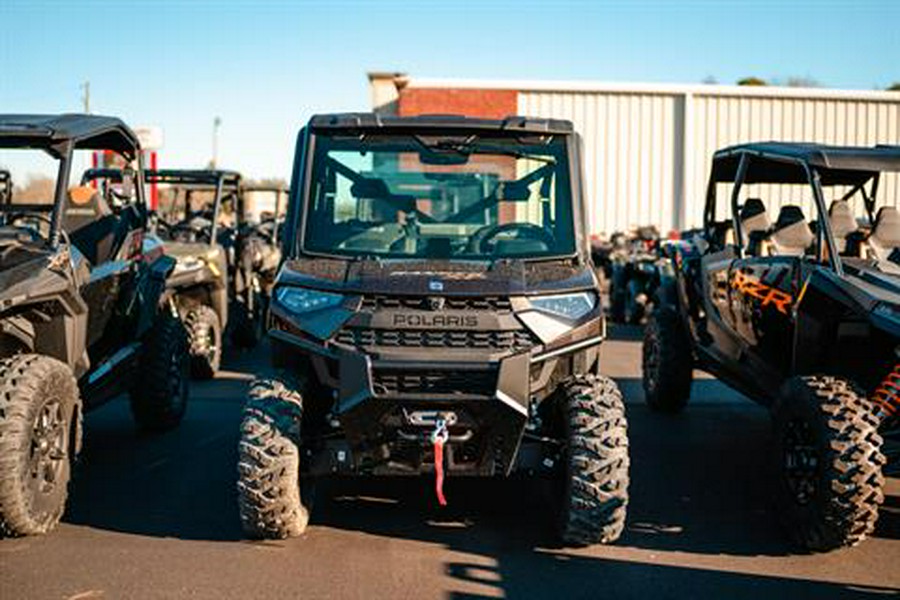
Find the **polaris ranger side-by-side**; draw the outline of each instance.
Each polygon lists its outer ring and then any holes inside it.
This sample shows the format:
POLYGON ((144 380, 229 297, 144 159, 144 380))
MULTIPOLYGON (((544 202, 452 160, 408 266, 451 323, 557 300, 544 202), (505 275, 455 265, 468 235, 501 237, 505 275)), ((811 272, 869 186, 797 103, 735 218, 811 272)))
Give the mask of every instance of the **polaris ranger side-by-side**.
POLYGON ((207 379, 214 377, 220 367, 223 345, 223 333, 228 323, 230 293, 229 284, 230 259, 229 252, 234 253, 234 230, 220 225, 220 219, 223 203, 230 200, 235 206, 240 189, 240 175, 231 171, 162 169, 147 171, 147 181, 164 187, 169 200, 165 210, 159 210, 156 216, 156 231, 165 243, 166 251, 178 260, 168 285, 174 290, 176 303, 188 333, 192 375, 196 378, 207 379))
POLYGON ((774 425, 773 463, 778 514, 792 540, 806 549, 820 551, 856 544, 873 531, 883 497, 883 432, 895 430, 900 406, 900 196, 900 147, 837 147, 809 144, 768 142, 725 148, 714 155, 702 231, 683 244, 670 246, 671 267, 659 290, 660 303, 646 327, 643 352, 645 397, 652 408, 672 412, 682 410, 689 399, 693 367, 704 369, 770 409, 774 425))
POLYGON ((309 517, 308 484, 324 474, 387 475, 434 475, 438 501, 444 504, 443 477, 503 476, 519 470, 550 478, 555 484, 560 538, 573 545, 615 541, 622 532, 626 515, 629 457, 624 405, 615 383, 600 373, 599 350, 605 331, 597 284, 589 257, 579 139, 569 122, 515 117, 495 121, 453 117, 380 117, 369 113, 314 116, 299 136, 283 246, 285 260, 276 280, 269 319, 274 358, 285 376, 255 381, 246 404, 239 446, 239 506, 244 529, 250 536, 283 537, 302 533, 309 517))
POLYGON ((0 200, 0 535, 27 535, 47 532, 55 526, 64 511, 72 462, 80 448, 82 412, 128 390, 135 419, 143 429, 164 430, 178 425, 185 411, 188 391, 185 333, 179 320, 173 316, 165 295, 166 280, 176 261, 161 254, 148 255, 141 251, 147 220, 139 146, 134 133, 117 118, 82 115, 0 115, 0 165, 11 169, 16 181, 29 184, 21 189, 10 185, 0 200), (129 188, 111 203, 92 186, 78 185, 76 167, 83 162, 78 152, 108 151, 127 164, 123 185, 129 188))

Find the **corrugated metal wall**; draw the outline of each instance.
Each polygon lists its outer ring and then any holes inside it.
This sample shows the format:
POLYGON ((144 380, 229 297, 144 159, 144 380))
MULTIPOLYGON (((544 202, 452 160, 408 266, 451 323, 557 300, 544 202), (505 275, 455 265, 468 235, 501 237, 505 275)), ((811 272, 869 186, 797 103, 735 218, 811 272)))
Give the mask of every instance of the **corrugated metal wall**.
MULTIPOLYGON (((543 85, 540 89, 520 89, 518 107, 520 114, 572 120, 584 139, 587 188, 591 204, 591 231, 607 233, 652 222, 663 231, 700 225, 712 151, 736 143, 767 140, 806 141, 849 145, 900 144, 900 95, 881 92, 739 88, 728 86, 636 86, 632 92, 621 86, 605 88, 558 91, 543 85)), ((750 193, 766 198, 805 203, 810 195, 807 189, 765 189, 759 186, 750 193)), ((879 198, 895 204, 900 203, 900 187, 897 176, 890 176, 880 184, 879 198)))

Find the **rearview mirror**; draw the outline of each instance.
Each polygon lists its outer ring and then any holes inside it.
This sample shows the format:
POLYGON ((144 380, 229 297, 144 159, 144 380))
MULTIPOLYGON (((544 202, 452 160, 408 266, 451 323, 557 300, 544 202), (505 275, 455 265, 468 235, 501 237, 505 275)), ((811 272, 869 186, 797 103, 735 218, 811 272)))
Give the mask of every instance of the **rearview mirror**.
POLYGON ((425 165, 463 165, 469 163, 469 155, 455 151, 444 151, 431 149, 426 151, 424 150, 419 152, 419 161, 425 165))

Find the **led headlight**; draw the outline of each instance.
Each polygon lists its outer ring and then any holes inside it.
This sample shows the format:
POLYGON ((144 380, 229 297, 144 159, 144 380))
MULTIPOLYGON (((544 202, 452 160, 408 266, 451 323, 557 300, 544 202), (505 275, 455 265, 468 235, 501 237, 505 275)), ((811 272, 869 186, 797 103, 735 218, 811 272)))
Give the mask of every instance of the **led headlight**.
POLYGON ((195 257, 181 257, 183 258, 178 258, 174 269, 173 274, 180 274, 200 269, 205 265, 204 261, 195 257))
POLYGON ((543 312, 571 320, 576 320, 591 312, 595 307, 597 302, 597 298, 595 294, 591 292, 580 292, 578 293, 536 297, 529 300, 533 307, 543 312))
POLYGON ((295 313, 305 313, 323 309, 339 305, 344 300, 342 295, 296 287, 280 287, 275 294, 277 299, 280 304, 289 310, 295 313))

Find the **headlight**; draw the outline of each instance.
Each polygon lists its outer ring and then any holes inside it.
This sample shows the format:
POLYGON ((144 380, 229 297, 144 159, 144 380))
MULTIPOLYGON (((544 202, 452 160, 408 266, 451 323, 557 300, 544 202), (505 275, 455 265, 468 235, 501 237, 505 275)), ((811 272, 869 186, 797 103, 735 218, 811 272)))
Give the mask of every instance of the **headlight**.
POLYGON ((278 302, 291 311, 295 313, 305 313, 323 309, 339 305, 343 300, 343 296, 337 294, 312 290, 298 287, 280 287, 275 294, 278 302))
POLYGON ((595 307, 597 302, 597 298, 595 294, 591 292, 579 292, 581 293, 554 295, 552 296, 543 296, 529 299, 533 307, 544 312, 571 320, 576 320, 591 312, 595 307))
POLYGON ((174 269, 173 274, 179 274, 196 270, 202 268, 205 264, 205 262, 195 257, 185 257, 181 258, 178 258, 174 269))

